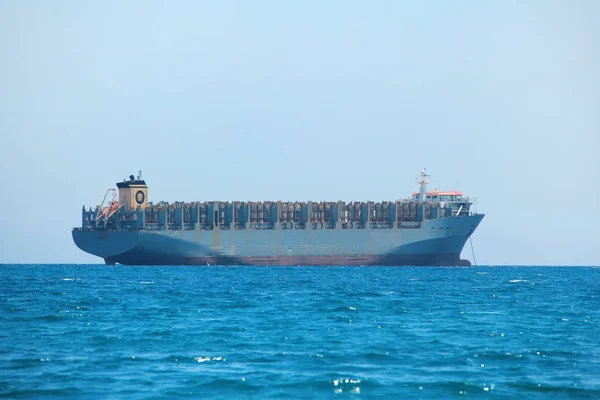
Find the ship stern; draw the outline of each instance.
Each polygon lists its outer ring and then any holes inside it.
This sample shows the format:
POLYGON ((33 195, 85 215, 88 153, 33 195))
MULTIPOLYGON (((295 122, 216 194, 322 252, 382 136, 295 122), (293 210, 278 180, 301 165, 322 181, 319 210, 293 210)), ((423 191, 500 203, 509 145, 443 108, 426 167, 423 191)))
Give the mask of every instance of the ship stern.
POLYGON ((87 253, 103 258, 106 264, 115 264, 117 257, 122 254, 134 249, 138 242, 138 232, 134 231, 118 231, 96 230, 87 230, 76 228, 72 232, 72 236, 75 244, 82 250, 87 253))

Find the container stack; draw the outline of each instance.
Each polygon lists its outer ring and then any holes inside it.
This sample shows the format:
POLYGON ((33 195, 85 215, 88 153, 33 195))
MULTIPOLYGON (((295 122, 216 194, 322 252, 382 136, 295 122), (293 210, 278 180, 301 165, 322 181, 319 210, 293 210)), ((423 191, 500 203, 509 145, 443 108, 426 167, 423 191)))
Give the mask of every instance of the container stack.
POLYGON ((174 224, 175 222, 175 214, 176 204, 169 204, 167 208, 167 224, 174 224))
POLYGON ((416 208, 417 206, 415 202, 409 201, 411 202, 402 202, 398 203, 398 222, 407 222, 416 221, 416 208))
POLYGON ((236 229, 242 229, 244 226, 243 211, 246 207, 246 203, 242 202, 234 202, 233 205, 234 213, 234 217, 233 224, 236 229))
POLYGON ((208 202, 204 202, 199 205, 200 224, 202 227, 206 227, 207 221, 208 206, 208 202))
POLYGON ((353 222, 359 223, 362 222, 362 209, 364 205, 364 203, 358 202, 354 202, 353 205, 353 214, 352 212, 353 218, 353 222))
POLYGON ((302 209, 305 204, 306 203, 296 202, 294 203, 293 218, 293 222, 298 223, 300 223, 302 218, 302 209))
POLYGON ((260 219, 260 223, 265 224, 271 223, 270 219, 271 209, 271 202, 267 201, 263 203, 263 208, 262 213, 260 219))
POLYGON ((424 217, 426 219, 430 219, 431 217, 431 212, 432 204, 431 202, 427 202, 425 203, 424 204, 424 208, 425 212, 424 217))
MULTIPOLYGON (((406 227, 423 219, 447 218, 452 216, 452 207, 446 204, 444 208, 437 202, 428 202, 420 203, 407 199, 394 202, 387 201, 377 202, 324 202, 270 202, 230 202, 210 201, 186 203, 182 202, 169 203, 165 202, 151 203, 142 211, 144 224, 149 229, 193 229, 198 222, 200 229, 276 229, 275 221, 284 224, 284 229, 305 229, 308 222, 314 229, 332 229, 338 227, 345 229, 382 229, 391 228, 395 226, 406 227)), ((121 221, 127 221, 136 219, 118 214, 121 221)))
POLYGON ((249 222, 252 223, 258 223, 259 209, 262 211, 262 203, 256 202, 249 202, 250 215, 249 222))
POLYGON ((231 205, 229 202, 220 202, 219 205, 217 225, 221 228, 223 228, 227 226, 226 216, 227 212, 227 208, 231 205))
POLYGON ((323 202, 312 202, 312 207, 311 222, 316 223, 322 223, 324 219, 324 206, 323 202))
POLYGON ((158 222, 158 216, 159 206, 157 205, 151 205, 144 210, 145 214, 144 219, 145 217, 145 222, 148 224, 157 224, 158 222))
POLYGON ((249 202, 250 214, 250 224, 269 224, 271 221, 271 204, 270 200, 265 202, 249 202))
POLYGON ((294 203, 290 202, 282 202, 281 204, 280 217, 280 222, 284 223, 293 222, 294 222, 294 203))

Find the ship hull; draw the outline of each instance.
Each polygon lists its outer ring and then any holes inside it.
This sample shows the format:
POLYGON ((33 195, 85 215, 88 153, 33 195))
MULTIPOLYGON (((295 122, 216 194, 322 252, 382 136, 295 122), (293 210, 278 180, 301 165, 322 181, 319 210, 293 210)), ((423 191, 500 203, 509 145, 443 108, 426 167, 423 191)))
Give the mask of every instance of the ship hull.
POLYGON ((460 254, 466 242, 483 218, 481 214, 461 216, 422 221, 420 228, 370 229, 225 230, 218 229, 111 231, 74 229, 72 238, 80 249, 104 259, 107 264, 144 265, 293 265, 313 266, 380 265, 469 265, 468 261, 460 259, 460 254))
POLYGON ((216 256, 187 257, 167 256, 155 256, 145 253, 135 251, 116 257, 110 257, 105 259, 106 264, 143 265, 200 265, 241 266, 245 265, 266 266, 455 266, 459 265, 469 266, 470 262, 466 260, 461 260, 458 255, 428 255, 424 254, 379 256, 361 255, 357 257, 345 256, 295 256, 285 257, 281 256, 267 257, 238 257, 216 256))

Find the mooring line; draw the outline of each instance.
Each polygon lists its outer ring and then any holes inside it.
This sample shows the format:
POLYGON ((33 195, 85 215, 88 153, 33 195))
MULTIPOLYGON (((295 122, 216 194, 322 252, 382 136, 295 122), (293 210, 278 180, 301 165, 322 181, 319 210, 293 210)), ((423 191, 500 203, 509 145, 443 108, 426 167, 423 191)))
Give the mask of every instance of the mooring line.
POLYGON ((469 239, 472 251, 473 258, 474 262, 474 266, 477 266, 477 264, 476 260, 473 246, 471 236, 469 236, 469 239))

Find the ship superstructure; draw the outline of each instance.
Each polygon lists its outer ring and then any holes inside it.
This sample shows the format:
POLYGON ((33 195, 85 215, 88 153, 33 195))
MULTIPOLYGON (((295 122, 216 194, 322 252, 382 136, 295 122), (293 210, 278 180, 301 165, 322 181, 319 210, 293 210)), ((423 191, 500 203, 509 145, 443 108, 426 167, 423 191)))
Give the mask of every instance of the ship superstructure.
POLYGON ((148 187, 140 174, 117 184, 118 198, 116 189, 107 189, 101 204, 94 209, 83 208, 81 227, 73 229, 73 239, 79 248, 104 259, 107 264, 152 265, 469 265, 468 261, 459 259, 462 248, 485 215, 471 212, 472 202, 458 191, 446 192, 427 192, 428 176, 423 169, 418 180, 420 191, 408 199, 382 202, 247 201, 160 202, 155 204, 148 201, 148 187))

